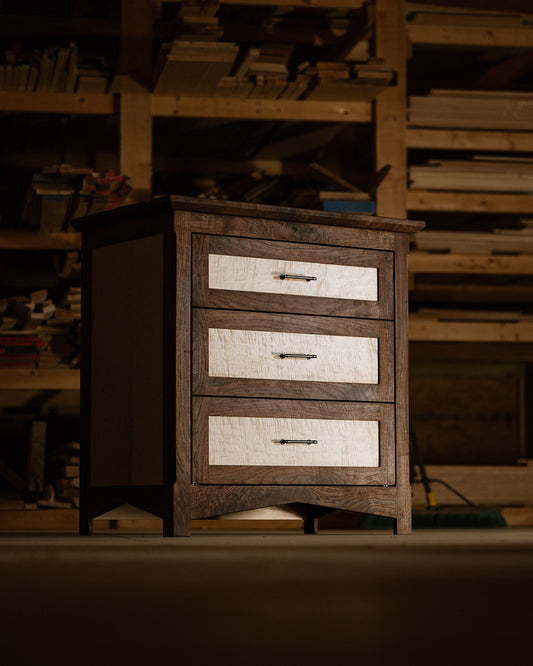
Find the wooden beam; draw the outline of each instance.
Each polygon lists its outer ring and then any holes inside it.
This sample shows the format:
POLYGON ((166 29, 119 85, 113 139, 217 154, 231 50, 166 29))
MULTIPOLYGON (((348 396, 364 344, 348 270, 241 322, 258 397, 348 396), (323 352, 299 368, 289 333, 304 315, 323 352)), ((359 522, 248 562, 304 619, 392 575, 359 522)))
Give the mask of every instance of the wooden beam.
MULTIPOLYGON (((313 7, 316 8, 341 8, 356 9, 368 4, 369 0, 221 0, 221 4, 244 5, 275 6, 313 7)), ((181 0, 169 0, 173 2, 181 2, 181 0)))
POLYGON ((502 0, 437 0, 416 0, 416 5, 430 5, 434 7, 438 5, 438 12, 446 11, 445 7, 451 7, 453 11, 458 11, 466 14, 470 10, 477 10, 485 12, 493 11, 497 13, 508 12, 516 12, 531 13, 531 0, 507 0, 503 3, 502 0))
POLYGON ((433 44, 502 47, 512 47, 533 48, 533 29, 529 28, 492 27, 472 26, 418 24, 408 22, 407 27, 408 37, 413 44, 433 44))
POLYGON ((224 98, 215 97, 211 98, 180 98, 152 95, 152 114, 156 116, 185 117, 224 118, 271 120, 281 120, 344 122, 371 122, 372 118, 371 104, 367 102, 336 102, 279 100, 224 98))
POLYGON ((533 151, 533 132, 457 130, 425 129, 415 128, 407 128, 407 147, 426 149, 498 151, 513 152, 522 152, 533 151))
POLYGON ((533 275, 533 255, 503 255, 457 254, 453 253, 445 254, 417 251, 410 253, 408 261, 409 271, 413 273, 442 273, 487 274, 533 275))
POLYGON ((377 190, 376 203, 376 211, 378 215, 403 218, 407 216, 406 195, 407 169, 407 158, 405 132, 406 128, 406 71, 407 45, 405 21, 406 4, 404 0, 376 0, 375 38, 376 42, 376 57, 380 58, 397 73, 397 84, 386 89, 375 100, 375 136, 376 172, 390 164, 390 171, 377 190))
POLYGON ((479 213, 504 213, 533 214, 533 196, 525 194, 479 193, 473 192, 432 191, 409 189, 407 193, 407 210, 412 211, 474 212, 479 213))
POLYGON ((106 36, 118 36, 120 32, 120 25, 118 21, 107 18, 64 16, 58 16, 18 14, 10 14, 4 13, 2 17, 2 33, 29 34, 36 34, 41 35, 50 34, 55 36, 60 35, 65 35, 70 39, 83 35, 106 36))
POLYGON ((502 322, 494 321, 443 321, 424 316, 420 316, 415 313, 410 316, 409 325, 409 340, 414 342, 420 341, 471 342, 513 342, 528 343, 533 342, 533 321, 502 322))
POLYGON ((122 74, 127 74, 147 88, 151 88, 152 78, 152 61, 153 57, 152 34, 152 29, 154 17, 154 9, 151 0, 121 0, 121 33, 120 56, 120 70, 122 74))
POLYGON ((50 232, 48 233, 36 231, 14 230, 0 230, 0 250, 81 250, 81 235, 73 232, 50 232))
POLYGON ((80 384, 80 372, 76 369, 50 369, 4 368, 0 370, 0 389, 18 389, 41 390, 79 390, 80 384))
POLYGON ((150 199, 152 184, 152 127, 151 96, 148 90, 126 75, 116 76, 115 84, 120 93, 120 153, 119 157, 120 173, 131 178, 133 189, 128 198, 128 203, 141 201, 150 199))
POLYGON ((0 111, 39 113, 82 114, 99 114, 103 115, 113 113, 115 109, 115 103, 114 96, 110 94, 60 93, 21 92, 15 91, 0 91, 0 111))

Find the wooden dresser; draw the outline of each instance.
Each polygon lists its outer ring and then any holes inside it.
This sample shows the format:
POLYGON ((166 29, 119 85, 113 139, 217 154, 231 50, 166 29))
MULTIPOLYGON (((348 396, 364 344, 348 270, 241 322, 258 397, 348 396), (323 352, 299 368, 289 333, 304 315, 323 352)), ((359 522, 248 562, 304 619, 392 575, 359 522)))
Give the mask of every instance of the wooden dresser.
POLYGON ((78 220, 75 227, 82 232, 83 274, 82 460, 80 533, 90 534, 93 518, 127 503, 163 518, 165 536, 189 535, 191 519, 292 502, 302 507, 307 531, 312 531, 323 508, 350 510, 394 518, 396 533, 410 533, 410 495, 408 453, 407 266, 408 234, 424 227, 422 222, 181 197, 162 198, 78 220))

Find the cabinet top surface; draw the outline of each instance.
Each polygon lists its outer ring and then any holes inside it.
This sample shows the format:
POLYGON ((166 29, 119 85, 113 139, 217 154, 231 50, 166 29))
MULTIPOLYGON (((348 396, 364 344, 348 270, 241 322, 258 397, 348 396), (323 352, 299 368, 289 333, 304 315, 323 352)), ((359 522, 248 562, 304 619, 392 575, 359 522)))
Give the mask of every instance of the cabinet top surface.
POLYGON ((167 212, 191 212, 210 215, 224 215, 292 222, 339 226, 362 229, 373 229, 383 231, 413 233, 424 228, 425 223, 421 221, 373 216, 351 213, 337 213, 311 209, 304 209, 260 204, 204 199, 182 196, 164 196, 155 198, 148 202, 139 203, 73 220, 73 226, 78 231, 87 232, 167 212))

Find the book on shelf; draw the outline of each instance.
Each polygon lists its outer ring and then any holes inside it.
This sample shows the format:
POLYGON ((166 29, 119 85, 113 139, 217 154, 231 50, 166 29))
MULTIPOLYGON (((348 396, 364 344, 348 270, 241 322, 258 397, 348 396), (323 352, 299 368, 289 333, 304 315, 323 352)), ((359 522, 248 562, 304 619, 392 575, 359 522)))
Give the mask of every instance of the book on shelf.
POLYGON ((48 93, 72 93, 76 92, 91 93, 107 93, 110 80, 110 69, 104 57, 79 54, 76 42, 70 42, 69 46, 52 45, 41 50, 35 50, 30 53, 24 53, 8 50, 3 53, 5 62, 0 64, 0 90, 48 93))

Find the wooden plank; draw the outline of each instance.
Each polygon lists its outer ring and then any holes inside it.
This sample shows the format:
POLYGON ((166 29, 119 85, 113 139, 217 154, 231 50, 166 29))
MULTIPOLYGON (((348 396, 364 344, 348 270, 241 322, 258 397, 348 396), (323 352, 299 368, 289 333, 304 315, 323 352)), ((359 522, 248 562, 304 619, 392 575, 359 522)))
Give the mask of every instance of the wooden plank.
POLYGON ((118 37, 120 33, 120 25, 118 21, 110 18, 105 18, 70 16, 31 15, 31 21, 27 14, 12 14, 2 13, 2 32, 20 35, 36 34, 41 35, 66 35, 69 39, 75 36, 87 35, 110 36, 118 37))
POLYGON ((205 98, 184 97, 178 98, 152 95, 152 112, 154 116, 218 118, 258 119, 265 120, 329 121, 338 122, 372 122, 371 102, 333 102, 285 100, 223 98, 219 97, 205 98))
POLYGON ((35 231, 13 230, 0 230, 0 250, 79 250, 81 247, 81 235, 77 233, 67 232, 50 232, 48 233, 35 231))
POLYGON ((80 374, 78 369, 50 369, 4 368, 0 370, 0 389, 18 389, 41 390, 79 390, 80 384, 80 374))
POLYGON ((376 215, 385 216, 406 217, 407 208, 406 203, 405 184, 407 180, 407 156, 405 135, 406 101, 406 54, 407 41, 405 33, 405 0, 376 0, 376 23, 375 27, 376 57, 382 58, 384 63, 397 72, 397 85, 388 88, 377 97, 375 104, 375 130, 376 172, 390 164, 390 171, 378 189, 376 199, 376 215))
POLYGON ((522 152, 533 151, 533 132, 457 130, 435 129, 407 128, 407 148, 422 148, 452 150, 484 150, 514 152, 522 152))
POLYGON ((416 248, 423 251, 446 251, 457 252, 461 254, 489 254, 493 252, 502 253, 533 253, 533 234, 526 231, 511 230, 509 231, 501 230, 501 233, 456 231, 428 231, 416 233, 415 240, 416 248))
POLYGON ((516 194, 434 191, 407 189, 407 210, 413 211, 475 212, 480 213, 504 213, 533 214, 533 196, 524 194, 516 194))
POLYGON ((147 90, 127 76, 119 76, 116 85, 120 92, 120 173, 129 176, 132 182, 133 189, 128 198, 128 202, 134 202, 146 200, 151 197, 152 181, 152 131, 151 98, 150 94, 147 90))
MULTIPOLYGON (((442 479, 458 490, 475 503, 487 505, 533 505, 533 467, 531 463, 518 466, 488 466, 469 465, 461 466, 449 465, 427 466, 426 470, 430 478, 442 479)), ((454 494, 440 484, 434 484, 433 489, 438 502, 444 504, 460 504, 461 500, 454 494)), ((413 502, 418 505, 425 504, 422 484, 414 484, 413 502)))
POLYGON ((449 321, 442 321, 412 314, 409 320, 409 341, 435 341, 458 342, 533 342, 533 322, 529 321, 509 322, 449 321))
POLYGON ((409 272, 414 273, 458 273, 528 275, 533 274, 533 255, 500 255, 458 254, 452 253, 448 254, 414 251, 409 256, 409 272))
POLYGON ((78 511, 71 509, 39 509, 35 510, 19 510, 15 511, 5 510, 0 511, 0 529, 5 530, 32 529, 66 529, 73 530, 77 527, 78 521, 78 511))
POLYGON ((408 22, 407 27, 407 34, 412 44, 420 44, 462 45, 475 46, 506 47, 514 47, 533 48, 533 29, 526 27, 522 28, 485 26, 436 25, 408 22))
MULTIPOLYGON (((363 6, 368 3, 368 0, 312 0, 310 3, 309 0, 221 0, 221 4, 245 5, 274 6, 274 7, 281 6, 308 7, 310 6, 318 8, 344 8, 355 9, 363 6)), ((182 0, 169 0, 173 2, 178 2, 182 0)))
POLYGON ((114 96, 110 94, 60 93, 49 93, 6 91, 0 91, 0 111, 24 112, 33 113, 88 114, 112 114, 115 109, 114 96))
POLYGON ((152 71, 152 32, 154 8, 151 0, 121 0, 121 29, 120 52, 120 72, 127 74, 147 87, 151 85, 152 71))

